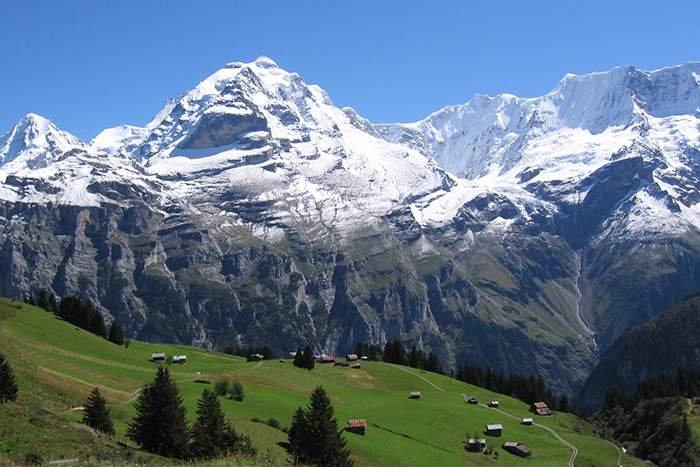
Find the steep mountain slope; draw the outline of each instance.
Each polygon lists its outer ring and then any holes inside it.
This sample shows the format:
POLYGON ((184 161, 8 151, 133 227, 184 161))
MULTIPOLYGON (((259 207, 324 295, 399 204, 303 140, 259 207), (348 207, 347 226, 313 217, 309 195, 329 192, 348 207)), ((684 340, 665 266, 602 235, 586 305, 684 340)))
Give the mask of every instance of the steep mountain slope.
POLYGON ((415 148, 449 171, 483 185, 519 186, 537 198, 552 203, 556 216, 556 232, 575 252, 581 264, 578 286, 581 294, 580 314, 598 334, 598 341, 604 348, 628 326, 644 322, 694 289, 698 271, 699 182, 700 144, 700 63, 691 63, 648 73, 628 66, 586 76, 567 75, 552 92, 539 98, 523 99, 508 95, 494 97, 478 96, 465 105, 448 107, 415 124, 374 126, 385 139, 415 148))
POLYGON ((267 343, 280 352, 308 343, 321 353, 350 352, 357 341, 383 342, 396 336, 439 353, 444 363, 465 360, 521 373, 543 372, 559 391, 575 392, 594 365, 596 353, 630 325, 643 322, 699 286, 700 243, 696 193, 700 143, 696 114, 677 113, 698 107, 697 63, 646 75, 628 67, 585 77, 567 76, 552 94, 538 99, 484 98, 441 111, 412 125, 373 125, 349 109, 336 109, 325 92, 263 57, 250 64, 231 63, 171 102, 144 129, 124 126, 104 131, 88 146, 76 140, 59 156, 8 145, 7 141, 59 140, 59 131, 48 124, 36 135, 19 126, 3 138, 4 161, 46 160, 40 165, 6 163, 0 167, 5 182, 0 185, 1 294, 18 297, 48 286, 59 295, 75 292, 89 298, 122 323, 126 333, 148 341, 170 340, 203 346, 267 343), (642 82, 646 76, 669 75, 663 86, 642 82))
POLYGON ((611 388, 617 388, 627 393, 632 393, 643 380, 662 374, 673 376, 679 368, 691 368, 700 369, 700 298, 696 295, 667 310, 646 324, 629 329, 613 343, 607 351, 602 354, 600 361, 586 381, 576 399, 577 404, 582 408, 596 410, 600 408, 605 400, 605 395, 611 388))

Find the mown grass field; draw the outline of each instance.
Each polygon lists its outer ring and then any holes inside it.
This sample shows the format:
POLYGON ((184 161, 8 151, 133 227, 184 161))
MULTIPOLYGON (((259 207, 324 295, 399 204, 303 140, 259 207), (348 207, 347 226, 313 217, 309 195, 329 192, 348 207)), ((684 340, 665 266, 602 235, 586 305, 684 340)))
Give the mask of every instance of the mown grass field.
MULTIPOLYGON (((261 364, 246 362, 240 358, 190 347, 132 342, 128 348, 117 346, 60 320, 48 313, 18 302, 0 299, 0 350, 12 364, 20 390, 19 400, 0 406, 0 460, 21 462, 34 455, 46 460, 98 457, 106 451, 123 451, 118 442, 129 443, 124 432, 135 413, 131 401, 136 391, 153 378, 157 365, 149 361, 151 353, 164 352, 169 355, 187 355, 187 365, 169 365, 172 377, 178 382, 190 418, 194 420, 197 403, 204 387, 214 387, 201 382, 225 378, 242 383, 246 396, 242 403, 220 397, 222 408, 238 431, 248 434, 255 445, 278 465, 286 465, 288 456, 285 451, 286 434, 265 424, 251 421, 253 417, 278 420, 283 427, 289 427, 294 409, 308 403, 310 391, 316 386, 323 385, 335 403, 335 412, 340 426, 345 427, 349 419, 365 419, 368 425, 366 436, 344 432, 357 466, 523 466, 567 466, 573 450, 542 427, 521 425, 520 419, 531 416, 526 405, 514 399, 492 393, 444 376, 377 362, 362 362, 362 369, 318 365, 311 371, 296 368, 290 362, 266 361, 261 364), (79 411, 67 411, 71 406, 82 406, 93 386, 98 386, 108 402, 117 433, 114 438, 92 433, 79 424, 83 414, 79 411), (465 448, 468 437, 483 437, 486 424, 503 424, 503 437, 486 437, 490 454, 468 452, 465 448), (500 448, 505 441, 518 441, 532 448, 532 457, 523 460, 500 448), (482 402, 500 400, 500 410, 517 418, 483 406, 467 404, 464 395, 475 396, 482 402), (408 398, 411 391, 420 391, 422 396, 417 400, 408 398)), ((592 427, 582 420, 567 414, 556 414, 551 417, 536 417, 536 423, 548 426, 579 449, 576 466, 643 466, 644 462, 624 456, 611 444, 595 437, 592 427)), ((130 453, 129 462, 169 462, 141 453, 130 453)))

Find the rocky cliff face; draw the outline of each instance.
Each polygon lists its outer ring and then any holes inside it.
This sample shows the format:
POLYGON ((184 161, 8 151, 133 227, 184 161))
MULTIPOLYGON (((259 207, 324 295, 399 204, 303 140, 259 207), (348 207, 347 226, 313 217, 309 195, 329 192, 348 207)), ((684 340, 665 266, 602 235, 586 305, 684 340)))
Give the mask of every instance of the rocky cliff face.
POLYGON ((3 137, 0 193, 1 293, 14 298, 49 287, 58 295, 76 293, 100 306, 108 319, 117 318, 127 335, 150 341, 172 341, 218 348, 237 343, 270 345, 280 353, 310 343, 318 353, 349 353, 358 341, 381 343, 395 337, 438 353, 445 364, 465 360, 511 371, 543 373, 560 391, 574 392, 593 367, 598 352, 629 326, 645 321, 699 285, 700 249, 697 209, 698 115, 679 112, 698 104, 695 63, 659 74, 623 69, 588 77, 567 77, 551 95, 528 101, 511 96, 479 97, 464 106, 450 107, 414 125, 374 126, 350 109, 338 110, 322 90, 264 58, 250 64, 232 63, 167 105, 147 127, 107 129, 88 146, 46 124, 32 134, 26 121, 3 137), (591 90, 603 96, 595 104, 576 100, 591 90), (71 141, 55 151, 36 141, 71 141))

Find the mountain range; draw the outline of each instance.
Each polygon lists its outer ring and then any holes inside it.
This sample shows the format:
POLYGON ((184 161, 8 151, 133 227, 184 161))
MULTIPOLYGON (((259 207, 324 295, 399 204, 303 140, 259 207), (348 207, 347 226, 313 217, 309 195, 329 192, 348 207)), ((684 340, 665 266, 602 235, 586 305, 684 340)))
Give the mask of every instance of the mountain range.
POLYGON ((466 360, 511 372, 543 374, 557 391, 576 393, 604 350, 629 327, 646 322, 700 287, 700 62, 648 72, 629 66, 583 76, 566 75, 550 94, 536 98, 474 96, 467 104, 448 107, 412 124, 373 124, 350 108, 338 109, 324 91, 263 57, 251 63, 231 63, 167 104, 146 127, 122 126, 102 131, 92 142, 84 143, 40 116, 29 114, 0 139, 0 295, 19 298, 45 287, 60 296, 75 293, 99 306, 108 322, 116 318, 127 336, 153 342, 168 341, 217 348, 242 344, 267 345, 281 353, 307 344, 327 355, 351 352, 359 341, 384 344, 391 337, 439 354, 445 366, 466 360))

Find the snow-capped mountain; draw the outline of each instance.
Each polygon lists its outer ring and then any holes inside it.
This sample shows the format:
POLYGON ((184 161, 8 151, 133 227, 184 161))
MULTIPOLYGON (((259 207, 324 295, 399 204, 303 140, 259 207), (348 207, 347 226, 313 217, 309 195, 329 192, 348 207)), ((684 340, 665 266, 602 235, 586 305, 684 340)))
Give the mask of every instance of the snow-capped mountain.
POLYGON ((692 63, 648 73, 628 66, 586 76, 567 75, 551 93, 538 98, 477 96, 467 104, 445 108, 415 124, 374 125, 349 108, 337 109, 324 91, 263 57, 252 63, 231 63, 170 102, 143 128, 124 126, 106 130, 86 145, 37 116, 27 117, 1 139, 0 227, 3 295, 18 297, 43 287, 62 295, 76 292, 100 305, 133 336, 154 341, 166 339, 206 346, 266 343, 281 352, 308 343, 324 353, 351 351, 359 340, 381 343, 393 336, 437 352, 446 363, 466 359, 509 371, 546 373, 564 391, 575 391, 594 364, 597 353, 628 327, 645 321, 700 285, 700 226, 698 165, 700 161, 700 64, 692 63))
POLYGON ((45 118, 34 114, 29 114, 22 119, 6 134, 0 138, 0 166, 5 173, 13 173, 25 169, 34 169, 43 168, 57 161, 62 154, 74 148, 84 148, 84 144, 77 138, 59 129, 45 118))

